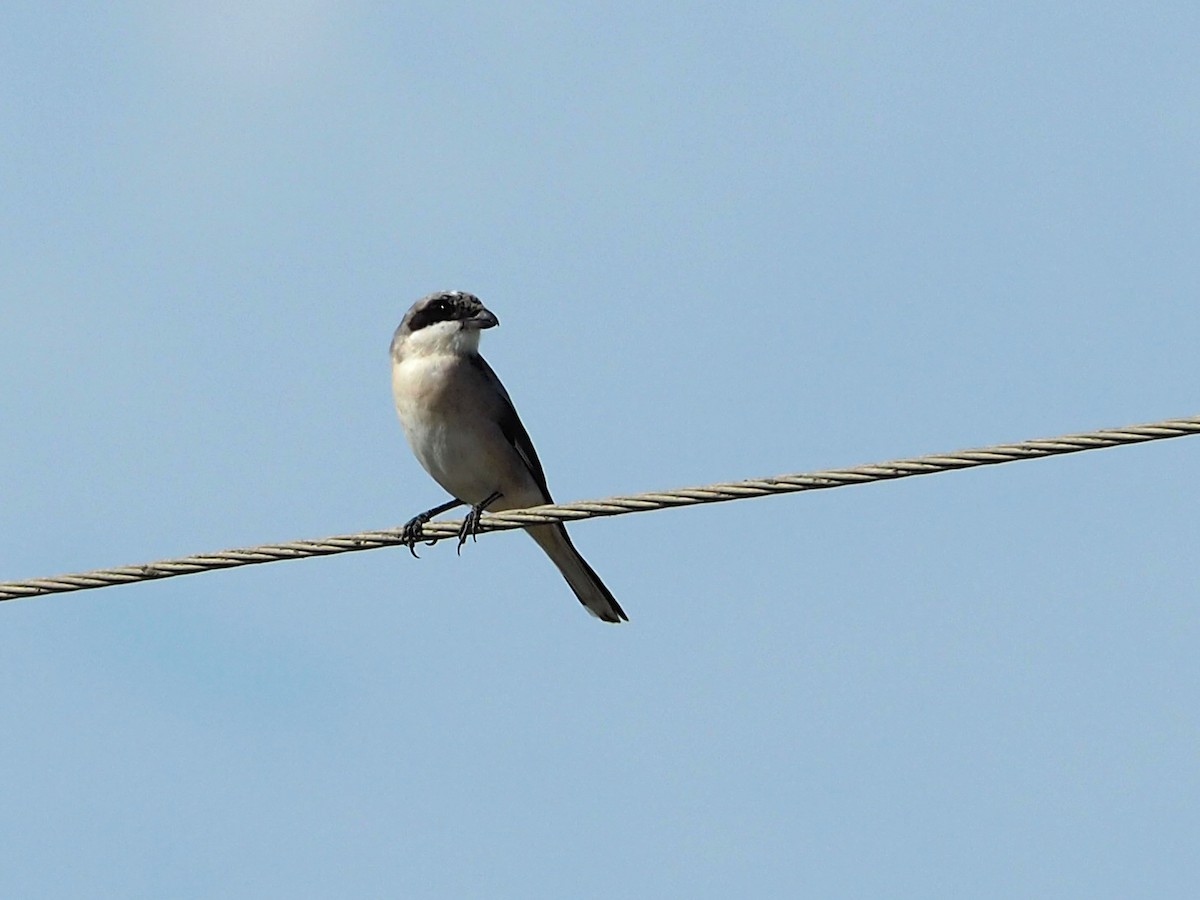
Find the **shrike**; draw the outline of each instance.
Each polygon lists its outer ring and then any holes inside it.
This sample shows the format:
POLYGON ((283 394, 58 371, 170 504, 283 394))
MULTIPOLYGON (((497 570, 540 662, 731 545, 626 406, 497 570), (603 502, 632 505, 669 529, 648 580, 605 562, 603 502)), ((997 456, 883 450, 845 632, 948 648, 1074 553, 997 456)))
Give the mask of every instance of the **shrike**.
MULTIPOLYGON (((426 295, 409 308, 391 343, 393 397, 396 409, 412 452, 431 477, 455 498, 408 521, 403 532, 410 551, 420 538, 422 525, 435 515, 463 504, 472 506, 459 537, 459 548, 475 533, 483 510, 500 511, 552 503, 542 465, 504 386, 478 351, 481 330, 499 325, 499 321, 474 295, 456 290, 426 295)), ((608 623, 628 618, 603 582, 572 544, 563 523, 525 528, 549 557, 589 613, 608 623)))

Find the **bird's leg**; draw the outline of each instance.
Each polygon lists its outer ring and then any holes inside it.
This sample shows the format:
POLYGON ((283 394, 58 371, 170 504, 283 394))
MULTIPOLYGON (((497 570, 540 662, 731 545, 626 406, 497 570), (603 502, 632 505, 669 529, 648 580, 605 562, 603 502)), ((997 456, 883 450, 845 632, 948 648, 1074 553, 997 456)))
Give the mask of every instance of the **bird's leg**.
POLYGON ((469 537, 475 539, 477 534, 481 517, 486 508, 501 497, 502 493, 497 491, 492 493, 480 503, 474 506, 465 518, 459 533, 457 552, 460 556, 462 547, 469 537))
POLYGON ((433 517, 463 504, 463 501, 454 499, 441 505, 426 511, 410 519, 403 527, 401 539, 402 543, 407 546, 411 553, 416 559, 415 543, 423 539, 423 526, 433 517))

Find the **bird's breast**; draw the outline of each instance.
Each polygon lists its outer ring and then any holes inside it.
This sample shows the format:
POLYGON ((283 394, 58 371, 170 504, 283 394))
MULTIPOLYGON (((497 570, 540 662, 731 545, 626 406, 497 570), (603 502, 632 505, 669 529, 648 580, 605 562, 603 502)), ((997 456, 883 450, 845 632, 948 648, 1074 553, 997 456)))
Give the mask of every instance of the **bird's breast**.
POLYGON ((453 358, 447 359, 434 357, 406 360, 393 366, 392 377, 393 396, 398 415, 405 427, 432 418, 441 418, 456 411, 462 404, 463 387, 458 366, 453 358))
POLYGON ((471 380, 472 372, 458 359, 421 358, 394 364, 392 376, 394 400, 397 412, 414 455, 430 475, 452 494, 466 502, 478 502, 494 490, 496 468, 489 457, 501 447, 492 446, 500 434, 480 407, 478 385, 471 380))

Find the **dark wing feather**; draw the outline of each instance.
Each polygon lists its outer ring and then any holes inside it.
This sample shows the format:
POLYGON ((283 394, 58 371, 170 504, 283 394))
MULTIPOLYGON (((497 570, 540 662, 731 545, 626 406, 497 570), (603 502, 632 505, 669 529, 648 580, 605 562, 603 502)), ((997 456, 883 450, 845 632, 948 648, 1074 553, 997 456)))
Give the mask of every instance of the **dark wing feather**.
POLYGON ((531 440, 518 415, 507 391, 493 370, 483 357, 477 354, 469 358, 471 364, 494 389, 503 400, 503 407, 500 413, 499 424, 504 435, 509 442, 518 452, 543 494, 546 503, 553 503, 547 484, 543 469, 531 440))

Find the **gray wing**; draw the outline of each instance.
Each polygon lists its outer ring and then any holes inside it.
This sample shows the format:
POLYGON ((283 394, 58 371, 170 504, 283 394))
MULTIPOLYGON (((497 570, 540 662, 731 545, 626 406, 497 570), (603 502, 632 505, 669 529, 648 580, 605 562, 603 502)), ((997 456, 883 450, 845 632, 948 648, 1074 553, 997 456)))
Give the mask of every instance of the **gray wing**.
POLYGON ((472 366, 502 399, 498 423, 506 439, 518 453, 543 494, 546 503, 553 503, 547 484, 543 469, 531 440, 518 415, 507 391, 494 371, 482 356, 476 354, 469 358, 472 366))

